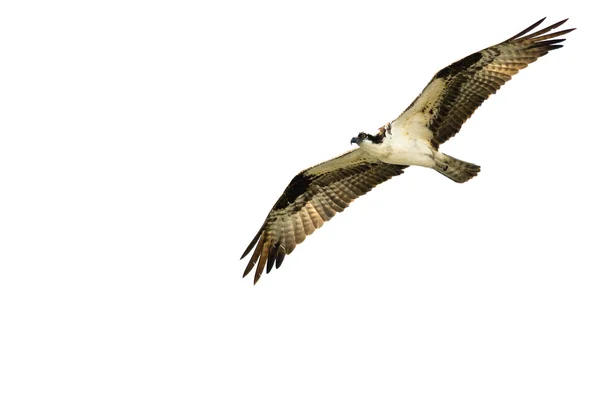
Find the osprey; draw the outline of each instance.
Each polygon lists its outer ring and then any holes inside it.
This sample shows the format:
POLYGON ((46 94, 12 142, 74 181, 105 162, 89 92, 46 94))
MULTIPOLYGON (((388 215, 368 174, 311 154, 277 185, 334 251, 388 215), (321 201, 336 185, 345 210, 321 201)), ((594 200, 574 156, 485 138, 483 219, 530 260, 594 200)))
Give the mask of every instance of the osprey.
POLYGON ((422 92, 398 118, 380 128, 376 134, 360 133, 350 141, 359 147, 340 156, 307 169, 295 176, 272 208, 260 229, 243 254, 241 260, 257 245, 244 272, 244 277, 256 266, 254 284, 258 281, 266 266, 267 274, 275 267, 280 267, 286 255, 291 254, 295 247, 337 213, 343 211, 353 200, 369 191, 378 184, 403 173, 408 166, 413 165, 431 168, 458 183, 466 182, 478 174, 481 167, 452 157, 439 151, 439 146, 455 135, 462 125, 485 100, 520 70, 552 50, 562 47, 559 43, 565 39, 554 39, 574 30, 570 29, 548 33, 565 23, 566 19, 533 33, 527 34, 543 22, 545 18, 505 41, 472 54, 438 71, 422 92))

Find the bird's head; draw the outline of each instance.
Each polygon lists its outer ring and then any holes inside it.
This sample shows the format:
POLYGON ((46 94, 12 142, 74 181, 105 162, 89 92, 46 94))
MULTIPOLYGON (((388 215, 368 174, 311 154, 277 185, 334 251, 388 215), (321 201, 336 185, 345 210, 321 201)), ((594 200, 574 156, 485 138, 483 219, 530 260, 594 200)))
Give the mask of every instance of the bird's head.
POLYGON ((375 136, 367 133, 362 132, 357 135, 357 136, 352 138, 351 140, 351 144, 355 143, 360 146, 364 143, 371 144, 376 144, 381 142, 381 140, 379 136, 375 136))

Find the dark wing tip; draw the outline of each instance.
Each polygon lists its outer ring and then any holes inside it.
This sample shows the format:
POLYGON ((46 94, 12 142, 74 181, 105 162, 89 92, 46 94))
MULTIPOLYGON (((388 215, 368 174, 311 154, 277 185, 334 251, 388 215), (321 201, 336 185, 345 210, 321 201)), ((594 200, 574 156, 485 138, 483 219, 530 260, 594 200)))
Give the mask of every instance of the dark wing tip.
POLYGON ((555 39, 553 40, 548 40, 536 42, 527 47, 528 49, 541 48, 549 50, 562 47, 564 45, 559 45, 559 43, 563 43, 566 39, 555 39))
POLYGON ((243 273, 243 278, 247 276, 252 270, 254 268, 255 262, 255 261, 251 259, 248 264, 243 273))
POLYGON ((528 33, 532 30, 536 28, 538 26, 543 22, 545 21, 546 17, 543 17, 543 18, 533 24, 527 28, 510 38, 505 41, 506 42, 508 42, 521 37, 522 36, 528 33))
POLYGON ((297 245, 303 242, 306 237, 322 226, 336 214, 343 211, 354 199, 363 195, 379 184, 395 176, 400 175, 407 166, 387 164, 376 161, 358 151, 354 150, 311 168, 312 172, 303 171, 292 180, 265 220, 259 231, 245 251, 242 258, 254 250, 243 274, 244 278, 255 269, 254 284, 258 282, 265 269, 267 273, 281 266, 286 256, 292 253, 297 245), (310 207, 306 206, 310 201, 310 207))
POLYGON ((245 278, 250 272, 254 266, 254 263, 249 263, 243 273, 242 279, 243 278, 245 278))
POLYGON ((264 229, 265 225, 263 224, 256 235, 250 243, 240 258, 240 260, 247 256, 252 249, 257 243, 264 229))
POLYGON ((568 21, 569 19, 570 18, 566 18, 556 23, 549 28, 552 29, 553 29, 562 25, 568 21))
POLYGON ((275 262, 276 256, 277 251, 280 244, 276 243, 275 245, 271 246, 268 255, 266 271, 268 275, 272 269, 275 262))
POLYGON ((256 267, 254 278, 254 285, 258 282, 265 269, 267 274, 272 270, 274 265, 277 269, 280 267, 286 254, 285 249, 279 242, 273 244, 269 239, 265 237, 264 228, 264 224, 257 235, 246 250, 242 258, 254 248, 254 252, 247 265, 243 273, 243 278, 247 276, 256 267))
POLYGON ((578 28, 572 28, 568 29, 562 30, 558 32, 556 33, 559 34, 563 35, 571 32, 577 29, 578 28))
MULTIPOLYGON (((541 19, 529 27, 512 37, 505 41, 505 43, 512 41, 519 41, 531 39, 544 39, 540 36, 550 31, 555 29, 563 24, 568 21, 568 17, 547 27, 527 35, 525 35, 540 25, 546 18, 541 19)), ((575 29, 568 29, 559 32, 553 33, 551 37, 554 37, 565 34, 570 32, 575 29)))
POLYGON ((286 253, 284 248, 282 247, 284 246, 279 246, 276 255, 276 268, 278 269, 281 265, 285 257, 286 253))
POLYGON ((250 273, 254 267, 256 263, 259 258, 259 256, 263 249, 264 241, 264 232, 263 234, 264 224, 259 231, 256 236, 252 241, 247 249, 241 259, 257 244, 257 246, 247 266, 244 271, 243 276, 244 277, 250 273))
POLYGON ((258 269, 255 273, 254 279, 253 281, 253 285, 256 285, 259 280, 261 276, 262 272, 259 272, 258 269))

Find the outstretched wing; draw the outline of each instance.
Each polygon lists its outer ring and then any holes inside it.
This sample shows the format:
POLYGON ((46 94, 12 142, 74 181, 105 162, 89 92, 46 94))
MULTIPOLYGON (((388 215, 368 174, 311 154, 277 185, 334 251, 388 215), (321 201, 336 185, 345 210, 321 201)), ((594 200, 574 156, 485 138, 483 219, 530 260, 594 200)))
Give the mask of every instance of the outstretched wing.
POLYGON ((337 213, 343 211, 353 200, 369 191, 374 187, 396 175, 400 175, 407 166, 389 164, 381 162, 359 148, 303 171, 295 176, 271 210, 257 234, 243 254, 242 259, 257 245, 244 272, 245 277, 257 264, 254 280, 254 284, 258 281, 266 265, 268 274, 274 265, 279 268, 285 256, 291 254, 295 247, 337 213))
POLYGON ((543 22, 544 18, 506 41, 470 55, 448 66, 437 73, 423 91, 400 117, 392 123, 392 128, 401 128, 408 124, 424 125, 432 134, 432 146, 436 149, 459 131, 462 125, 486 99, 522 69, 550 51, 562 47, 559 43, 565 39, 553 39, 575 30, 570 29, 547 33, 565 23, 566 19, 531 34, 526 35, 543 22))

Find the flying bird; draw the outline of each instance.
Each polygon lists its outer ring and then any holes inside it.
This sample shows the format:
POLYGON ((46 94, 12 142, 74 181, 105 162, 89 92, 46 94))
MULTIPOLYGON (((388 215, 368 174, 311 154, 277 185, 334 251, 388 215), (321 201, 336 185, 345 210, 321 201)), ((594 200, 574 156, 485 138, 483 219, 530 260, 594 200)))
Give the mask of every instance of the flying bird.
POLYGON ((439 146, 455 135, 464 123, 482 103, 514 75, 550 51, 562 47, 561 43, 566 39, 555 39, 574 30, 570 29, 551 32, 568 21, 566 19, 529 34, 543 22, 544 18, 509 39, 470 55, 442 69, 436 73, 422 92, 398 118, 382 127, 374 134, 362 132, 351 139, 351 144, 357 144, 358 148, 302 171, 293 178, 273 207, 258 232, 242 255, 241 260, 256 246, 244 273, 244 278, 256 266, 254 284, 258 281, 265 268, 268 274, 275 267, 280 267, 286 255, 291 254, 295 247, 337 213, 342 211, 356 198, 366 193, 379 184, 403 173, 408 166, 413 165, 431 168, 458 183, 464 183, 477 175, 480 170, 479 166, 450 156, 439 151, 439 146))

